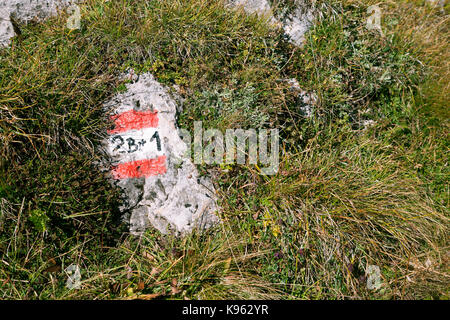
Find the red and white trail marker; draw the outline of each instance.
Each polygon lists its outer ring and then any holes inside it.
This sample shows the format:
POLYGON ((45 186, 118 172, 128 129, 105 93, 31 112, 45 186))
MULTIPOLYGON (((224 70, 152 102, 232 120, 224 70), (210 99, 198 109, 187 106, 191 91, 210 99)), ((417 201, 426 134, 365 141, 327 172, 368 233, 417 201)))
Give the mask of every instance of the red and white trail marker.
POLYGON ((151 225, 163 233, 182 234, 212 226, 219 222, 215 213, 217 209, 214 187, 209 179, 200 176, 188 153, 189 147, 179 136, 176 124, 177 105, 168 92, 151 74, 141 74, 137 80, 127 86, 127 91, 117 95, 105 104, 105 108, 112 113, 113 127, 109 130, 105 145, 111 167, 111 173, 115 184, 124 191, 125 199, 123 206, 119 208, 124 214, 124 218, 129 219, 131 234, 140 235, 151 225))
POLYGON ((113 130, 107 131, 110 135, 109 153, 115 158, 120 158, 120 163, 112 169, 112 174, 115 179, 121 179, 149 177, 155 175, 164 174, 167 172, 166 161, 162 140, 160 136, 158 113, 157 111, 136 111, 132 109, 120 113, 112 117, 115 127, 113 130))

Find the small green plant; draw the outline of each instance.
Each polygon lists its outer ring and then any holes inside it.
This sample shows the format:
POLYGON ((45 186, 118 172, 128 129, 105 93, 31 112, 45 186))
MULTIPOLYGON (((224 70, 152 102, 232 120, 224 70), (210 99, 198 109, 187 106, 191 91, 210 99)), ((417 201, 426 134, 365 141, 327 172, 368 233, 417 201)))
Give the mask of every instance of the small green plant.
MULTIPOLYGON (((423 5, 423 1, 383 1, 385 37, 364 28, 367 7, 374 1, 307 1, 337 14, 319 16, 303 48, 294 47, 280 34, 255 16, 224 9, 222 1, 191 0, 187 1, 114 1, 86 0, 82 6, 82 29, 68 33, 64 14, 42 23, 27 24, 9 49, 0 49, 0 278, 0 294, 3 299, 327 299, 369 298, 448 299, 448 183, 450 175, 448 164, 448 64, 442 63, 448 55, 447 15, 423 5), (138 72, 149 72, 169 87, 174 84, 184 103, 178 125, 188 128, 196 121, 204 121, 204 127, 220 129, 268 127, 280 129, 282 147, 280 169, 276 176, 262 177, 254 166, 199 167, 200 172, 214 176, 223 224, 210 232, 177 238, 149 230, 140 238, 129 236, 121 212, 122 196, 98 167, 101 159, 96 150, 109 125, 102 103, 125 88, 126 81, 118 81, 118 75, 131 68, 138 72), (302 89, 316 93, 315 114, 308 120, 301 114, 298 98, 286 80, 296 78, 302 89), (84 272, 80 290, 68 290, 62 267, 76 263, 84 272), (367 290, 365 272, 371 264, 382 269, 383 287, 377 291, 367 290)), ((282 15, 292 12, 296 1, 277 1, 282 15)))
POLYGON ((29 221, 32 222, 35 228, 38 232, 44 232, 48 230, 47 225, 50 220, 51 219, 47 216, 45 212, 39 209, 36 209, 31 211, 31 213, 29 217, 29 221))

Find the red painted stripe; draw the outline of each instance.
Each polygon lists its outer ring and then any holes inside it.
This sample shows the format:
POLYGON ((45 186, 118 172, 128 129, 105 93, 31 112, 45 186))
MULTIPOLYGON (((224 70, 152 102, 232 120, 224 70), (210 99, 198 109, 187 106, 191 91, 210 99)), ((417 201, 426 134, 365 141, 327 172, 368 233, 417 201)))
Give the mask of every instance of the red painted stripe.
POLYGON ((119 179, 137 178, 153 176, 160 174, 164 174, 167 172, 166 163, 166 156, 160 156, 160 157, 153 159, 140 160, 132 162, 120 164, 117 167, 113 168, 112 174, 115 179, 119 179))
POLYGON ((112 119, 115 123, 115 129, 107 131, 110 134, 114 134, 123 132, 131 130, 137 130, 147 128, 154 128, 158 126, 158 119, 157 112, 147 111, 140 111, 130 110, 117 115, 112 116, 112 119))

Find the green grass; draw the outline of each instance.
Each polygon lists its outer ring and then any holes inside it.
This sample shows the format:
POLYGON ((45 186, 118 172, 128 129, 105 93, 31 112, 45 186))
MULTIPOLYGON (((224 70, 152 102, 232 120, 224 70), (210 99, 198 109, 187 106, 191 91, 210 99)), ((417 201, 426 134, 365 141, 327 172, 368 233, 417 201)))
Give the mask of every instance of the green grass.
POLYGON ((201 0, 152 2, 88 0, 82 7, 82 30, 65 30, 65 14, 42 23, 22 26, 22 36, 14 39, 11 48, 0 50, 0 298, 5 299, 250 299, 448 299, 448 210, 449 206, 448 133, 448 58, 448 16, 417 1, 382 2, 384 36, 365 29, 366 9, 373 1, 321 1, 320 6, 329 10, 327 15, 319 16, 302 49, 290 45, 278 30, 272 30, 255 16, 224 10, 222 3, 201 0), (100 157, 94 151, 109 125, 101 103, 125 87, 117 76, 131 66, 138 72, 151 72, 166 86, 177 85, 184 102, 184 110, 179 116, 179 126, 189 129, 200 119, 206 128, 280 128, 283 144, 279 174, 269 177, 259 176, 256 166, 199 166, 200 170, 213 176, 220 201, 223 224, 215 229, 178 239, 149 230, 141 239, 129 236, 117 210, 123 198, 96 164, 100 157), (305 90, 314 91, 318 98, 314 116, 310 120, 301 115, 298 99, 285 80, 295 77, 305 90), (384 286, 376 292, 366 289, 365 271, 369 264, 381 267, 384 286), (65 268, 74 262, 81 267, 82 289, 67 290, 65 268), (365 120, 374 124, 366 129, 365 120))

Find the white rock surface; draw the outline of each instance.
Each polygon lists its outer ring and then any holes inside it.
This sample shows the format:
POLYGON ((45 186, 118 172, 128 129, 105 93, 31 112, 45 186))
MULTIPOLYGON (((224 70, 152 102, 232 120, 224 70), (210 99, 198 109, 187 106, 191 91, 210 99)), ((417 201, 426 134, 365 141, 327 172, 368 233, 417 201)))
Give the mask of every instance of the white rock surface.
POLYGON ((302 46, 304 42, 306 33, 312 25, 314 18, 314 8, 309 8, 303 4, 299 3, 293 14, 289 15, 286 20, 283 24, 284 31, 290 38, 291 42, 298 46, 302 46))
POLYGON ((440 9, 441 13, 445 14, 445 9, 446 1, 449 1, 447 0, 430 0, 426 1, 432 6, 437 7, 440 9))
POLYGON ((161 139, 161 150, 157 149, 153 140, 153 147, 143 148, 131 154, 115 152, 116 146, 113 133, 105 143, 105 151, 109 156, 113 167, 121 163, 127 163, 144 159, 153 159, 162 155, 166 157, 166 173, 138 178, 132 178, 116 180, 116 184, 124 190, 126 197, 126 204, 121 210, 130 212, 130 232, 135 235, 139 235, 151 225, 164 234, 170 233, 181 234, 188 233, 197 228, 201 229, 211 227, 220 221, 215 214, 217 207, 214 187, 208 179, 200 178, 196 168, 187 152, 187 144, 180 138, 176 125, 177 104, 170 96, 165 88, 155 80, 151 74, 142 74, 132 83, 127 85, 127 91, 116 96, 104 106, 115 114, 119 114, 133 110, 139 112, 157 112, 159 122, 157 127, 140 130, 132 130, 122 133, 139 139, 143 138, 149 143, 152 135, 156 129, 161 139))
MULTIPOLYGON (((308 1, 304 0, 295 0, 296 9, 283 21, 278 21, 274 16, 271 6, 267 0, 229 0, 229 6, 238 8, 241 7, 248 13, 257 13, 257 14, 268 18, 271 22, 282 26, 284 31, 289 37, 291 42, 298 46, 302 46, 304 42, 306 33, 313 23, 316 10, 315 6, 308 1)), ((291 89, 297 92, 300 104, 299 107, 300 112, 306 117, 309 118, 313 116, 314 108, 317 103, 317 97, 315 94, 304 91, 300 86, 296 78, 285 80, 291 85, 291 89)))
POLYGON ((9 17, 9 12, 0 8, 0 47, 4 47, 9 45, 10 41, 10 39, 14 37, 15 35, 14 29, 9 17))
POLYGON ((239 7, 243 7, 244 10, 249 13, 253 13, 255 12, 259 14, 273 14, 269 3, 267 0, 230 0, 230 4, 233 6, 239 7))
POLYGON ((446 5, 445 4, 446 0, 427 0, 427 2, 434 6, 438 6, 442 8, 446 5))
POLYGON ((59 10, 64 8, 79 1, 80 0, 0 0, 0 46, 8 46, 11 38, 15 36, 12 24, 10 20, 10 15, 17 21, 21 23, 27 23, 32 20, 38 20, 38 21, 57 14, 59 10))
POLYGON ((290 85, 291 90, 294 90, 298 95, 299 101, 300 99, 299 109, 302 115, 308 118, 312 117, 314 113, 314 109, 316 104, 318 100, 316 94, 312 93, 306 91, 301 88, 299 83, 298 82, 295 78, 290 79, 286 80, 290 85))
POLYGON ((229 3, 231 7, 243 8, 246 12, 250 14, 252 13, 256 13, 261 16, 268 18, 271 23, 280 24, 274 16, 270 5, 267 0, 230 0, 229 3))
POLYGON ((305 33, 309 30, 313 22, 314 18, 315 7, 304 0, 296 0, 295 2, 296 8, 293 13, 288 16, 284 21, 278 21, 274 15, 271 6, 267 0, 228 0, 231 7, 242 7, 247 13, 256 13, 259 15, 267 17, 272 23, 283 26, 284 31, 289 37, 291 42, 297 46, 301 46, 303 45, 305 33))

